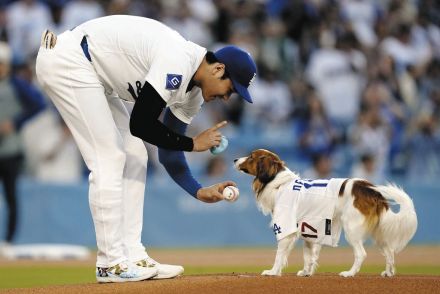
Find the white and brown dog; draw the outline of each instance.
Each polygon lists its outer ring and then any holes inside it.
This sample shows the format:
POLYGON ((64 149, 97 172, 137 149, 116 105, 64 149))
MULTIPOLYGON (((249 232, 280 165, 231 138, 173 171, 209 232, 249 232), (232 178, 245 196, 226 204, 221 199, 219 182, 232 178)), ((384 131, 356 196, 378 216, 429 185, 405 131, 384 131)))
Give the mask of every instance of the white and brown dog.
POLYGON ((297 273, 298 276, 312 276, 317 268, 317 262, 322 245, 337 246, 342 228, 345 233, 345 238, 354 249, 354 262, 350 270, 341 272, 342 277, 351 277, 358 273, 365 258, 366 254, 363 244, 367 237, 372 237, 385 257, 386 269, 380 274, 385 277, 395 275, 394 254, 400 252, 414 235, 417 227, 417 218, 412 200, 403 190, 394 185, 376 186, 365 180, 357 179, 301 180, 298 175, 289 170, 276 154, 263 149, 253 151, 249 156, 234 160, 236 169, 255 177, 252 186, 259 208, 265 215, 272 214, 272 226, 278 241, 278 246, 275 261, 272 269, 263 271, 262 275, 281 275, 282 270, 287 264, 287 260, 296 240, 300 238, 304 239, 304 268, 297 273), (390 200, 400 205, 400 212, 394 213, 390 208, 390 200))

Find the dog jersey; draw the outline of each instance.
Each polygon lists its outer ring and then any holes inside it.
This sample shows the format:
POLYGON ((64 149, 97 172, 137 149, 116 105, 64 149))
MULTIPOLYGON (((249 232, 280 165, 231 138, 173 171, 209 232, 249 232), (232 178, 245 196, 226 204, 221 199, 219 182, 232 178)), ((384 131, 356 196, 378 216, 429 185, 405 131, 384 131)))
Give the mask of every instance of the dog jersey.
POLYGON ((273 225, 273 230, 278 241, 293 233, 297 232, 299 237, 307 241, 324 245, 337 246, 341 232, 341 227, 332 223, 332 219, 334 214, 340 188, 345 179, 341 178, 312 180, 308 180, 296 179, 281 186, 276 196, 275 204, 272 221, 273 225))
POLYGON ((200 87, 193 87, 187 92, 188 85, 203 59, 207 50, 200 46, 183 38, 180 34, 157 21, 143 17, 116 15, 94 19, 79 26, 73 30, 82 32, 87 39, 88 48, 92 63, 108 95, 116 95, 123 100, 134 102, 146 81, 156 90, 176 117, 188 125, 199 111, 203 102, 200 87))

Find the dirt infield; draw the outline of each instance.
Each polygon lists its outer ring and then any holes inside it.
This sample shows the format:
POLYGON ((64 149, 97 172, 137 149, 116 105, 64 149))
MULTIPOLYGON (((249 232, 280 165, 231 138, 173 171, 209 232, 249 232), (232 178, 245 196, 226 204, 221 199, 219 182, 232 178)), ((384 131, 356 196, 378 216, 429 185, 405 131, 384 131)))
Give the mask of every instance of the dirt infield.
MULTIPOLYGON (((343 278, 334 273, 323 273, 318 270, 318 274, 308 278, 297 277, 294 273, 285 274, 281 277, 264 277, 254 273, 221 273, 213 275, 190 275, 168 280, 152 280, 140 282, 121 284, 99 284, 95 283, 23 289, 13 289, 0 291, 2 293, 91 293, 95 294, 104 293, 198 293, 290 293, 294 292, 305 293, 329 293, 348 294, 359 293, 440 293, 440 276, 416 275, 398 275, 392 278, 381 278, 378 273, 374 275, 368 274, 361 274, 353 278, 343 278)), ((233 248, 235 249, 213 249, 149 250, 150 255, 162 262, 180 264, 187 266, 209 266, 254 265, 271 267, 275 253, 275 248, 247 249, 233 248)), ((418 246, 407 248, 396 258, 397 266, 410 266, 425 265, 440 266, 440 246, 418 246)), ((350 265, 353 259, 351 248, 323 248, 320 260, 320 265, 350 265)), ((368 247, 365 265, 384 265, 383 258, 375 247, 368 247)), ((2 264, 12 264, 16 266, 33 264, 53 264, 58 262, 42 261, 10 261, 0 260, 2 264)), ((291 265, 302 265, 302 248, 296 248, 289 259, 291 265)), ((94 257, 89 260, 63 262, 66 266, 84 264, 94 267, 94 257)))
POLYGON ((285 275, 281 277, 265 277, 254 274, 250 275, 240 274, 232 274, 230 275, 219 275, 185 276, 169 280, 154 280, 122 284, 91 284, 67 286, 58 286, 41 288, 8 290, 3 293, 61 293, 65 294, 76 293, 91 293, 95 294, 108 293, 195 293, 269 293, 291 293, 295 292, 306 293, 336 293, 340 294, 367 293, 440 293, 440 278, 435 276, 399 276, 391 278, 385 278, 369 275, 362 275, 351 278, 342 278, 332 274, 321 274, 307 278, 299 278, 292 274, 285 275))

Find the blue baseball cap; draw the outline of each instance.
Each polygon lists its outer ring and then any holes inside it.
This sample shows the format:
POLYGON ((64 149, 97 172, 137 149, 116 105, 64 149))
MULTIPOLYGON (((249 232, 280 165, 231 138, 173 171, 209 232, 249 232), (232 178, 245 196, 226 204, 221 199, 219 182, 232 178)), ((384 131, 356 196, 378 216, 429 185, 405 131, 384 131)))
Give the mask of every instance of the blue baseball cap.
POLYGON ((248 88, 254 79, 257 73, 257 67, 250 54, 236 46, 226 46, 214 52, 214 54, 219 62, 225 64, 226 70, 231 80, 235 90, 238 94, 248 102, 252 103, 252 99, 249 93, 248 88))

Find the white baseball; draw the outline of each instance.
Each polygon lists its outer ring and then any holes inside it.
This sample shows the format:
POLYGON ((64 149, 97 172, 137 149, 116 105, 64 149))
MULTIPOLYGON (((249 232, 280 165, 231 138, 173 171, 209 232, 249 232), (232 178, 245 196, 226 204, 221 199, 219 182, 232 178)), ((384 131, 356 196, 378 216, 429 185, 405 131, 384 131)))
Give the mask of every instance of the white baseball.
POLYGON ((233 202, 237 200, 239 196, 239 191, 237 187, 233 186, 227 186, 223 191, 223 193, 224 199, 230 202, 233 202))

